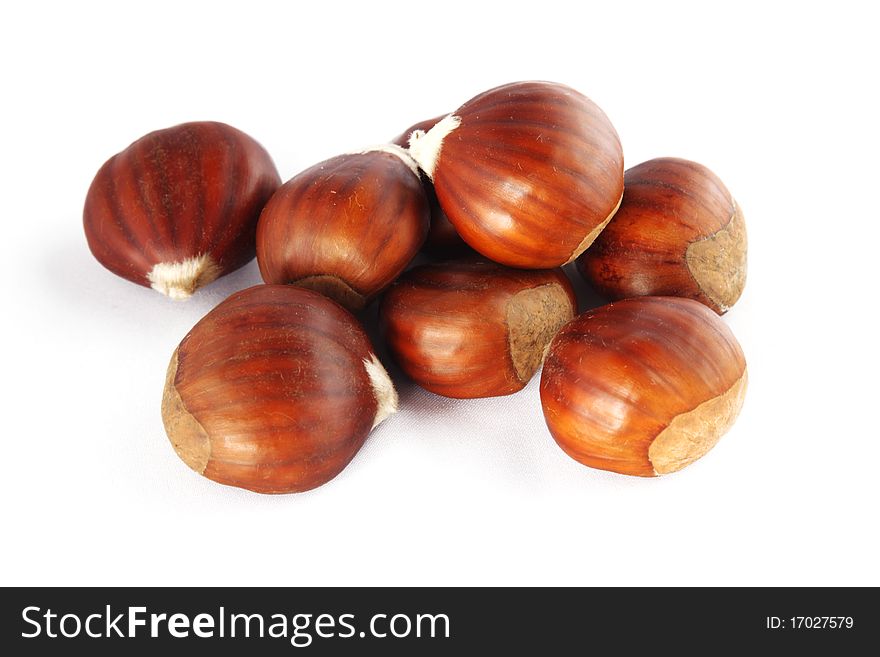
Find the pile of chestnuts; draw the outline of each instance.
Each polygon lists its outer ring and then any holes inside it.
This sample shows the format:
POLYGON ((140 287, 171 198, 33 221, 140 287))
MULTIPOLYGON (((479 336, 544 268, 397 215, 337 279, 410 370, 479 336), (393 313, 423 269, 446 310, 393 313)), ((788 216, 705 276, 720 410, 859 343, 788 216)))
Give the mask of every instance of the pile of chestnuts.
POLYGON ((549 432, 566 454, 586 465, 629 475, 653 476, 677 471, 704 455, 733 424, 742 406, 747 382, 745 356, 720 316, 737 302, 746 280, 746 235, 742 211, 721 181, 707 168, 683 159, 657 158, 624 171, 621 141, 606 115, 592 101, 564 84, 520 81, 485 91, 447 115, 418 123, 385 145, 328 159, 283 182, 268 152, 248 135, 222 123, 189 123, 150 133, 108 160, 98 171, 85 201, 84 226, 89 248, 103 266, 120 276, 179 300, 256 257, 264 284, 235 293, 207 314, 184 337, 170 359, 162 402, 162 419, 174 450, 189 467, 215 481, 264 493, 304 492, 331 480, 350 462, 375 426, 397 410, 397 393, 357 316, 376 299, 381 332, 401 372, 428 391, 457 399, 516 394, 541 367, 540 396, 549 432), (609 304, 580 313, 572 285, 561 267, 569 262, 609 304), (421 251, 434 260, 412 267, 421 251))

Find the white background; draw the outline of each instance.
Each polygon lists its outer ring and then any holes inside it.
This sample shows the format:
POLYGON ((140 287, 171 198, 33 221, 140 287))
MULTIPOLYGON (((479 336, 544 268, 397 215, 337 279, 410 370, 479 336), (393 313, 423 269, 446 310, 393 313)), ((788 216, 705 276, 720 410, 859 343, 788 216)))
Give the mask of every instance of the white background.
POLYGON ((830 10, 806 3, 733 4, 517 2, 425 3, 25 3, 0 9, 2 219, 3 361, 1 584, 220 585, 633 584, 880 585, 877 508, 880 455, 877 332, 878 150, 877 35, 864 3, 835 2, 830 10), (483 89, 522 79, 551 79, 576 87, 602 106, 620 133, 628 166, 665 154, 706 163, 725 181, 745 210, 750 240, 749 284, 741 301, 726 317, 747 354, 751 387, 740 420, 711 454, 681 473, 650 481, 591 470, 565 457, 544 428, 536 379, 520 394, 499 400, 453 401, 430 395, 398 377, 403 410, 378 428, 349 467, 330 484, 306 494, 269 497, 218 485, 191 472, 178 460, 163 434, 159 406, 167 361, 176 344, 197 320, 231 292, 260 281, 255 262, 181 304, 110 275, 88 253, 81 225, 82 203, 91 179, 103 161, 146 132, 189 120, 223 120, 251 134, 270 150, 284 179, 326 157, 392 138, 413 122, 452 110, 483 89))

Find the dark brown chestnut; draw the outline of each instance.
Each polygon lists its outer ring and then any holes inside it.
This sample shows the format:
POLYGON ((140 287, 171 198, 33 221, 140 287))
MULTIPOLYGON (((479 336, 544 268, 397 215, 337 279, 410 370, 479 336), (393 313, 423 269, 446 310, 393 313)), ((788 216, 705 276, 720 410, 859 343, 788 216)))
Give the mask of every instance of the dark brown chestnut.
POLYGON ((425 132, 417 130, 411 135, 409 151, 434 184, 439 203, 461 237, 475 250, 498 263, 524 268, 553 268, 572 261, 584 251, 606 225, 620 203, 623 190, 623 157, 619 138, 605 114, 589 99, 565 85, 547 82, 520 82, 501 86, 476 96, 425 132))
MULTIPOLYGON (((437 257, 449 258, 474 254, 472 250, 457 232, 440 206, 433 185, 426 175, 422 174, 422 180, 430 210, 430 227, 422 250, 430 255, 437 257)), ((428 132, 443 116, 439 116, 428 120, 417 123, 392 140, 392 144, 407 148, 410 136, 416 131, 428 132)))
POLYGON ((469 260, 420 266, 405 273, 386 293, 380 306, 380 324, 393 357, 410 378, 429 391, 449 397, 470 398, 506 395, 523 389, 539 366, 544 350, 556 331, 576 313, 577 305, 571 284, 561 270, 515 270, 491 262, 469 260))
POLYGON ((336 476, 353 458, 374 426, 396 410, 397 395, 361 326, 346 310, 318 293, 294 286, 260 285, 232 295, 199 321, 175 350, 169 366, 162 403, 162 414, 167 434, 178 455, 190 468, 217 482, 264 493, 283 493, 303 491, 320 486, 336 476))
POLYGON ((147 134, 110 159, 100 168, 88 191, 83 214, 84 229, 91 252, 103 266, 123 278, 154 289, 175 299, 187 298, 198 288, 246 264, 254 257, 256 225, 263 206, 281 183, 276 167, 263 147, 244 133, 220 122, 191 122, 147 134))
POLYGON ((747 381, 746 364, 742 350, 729 328, 714 312, 694 300, 669 297, 639 297, 609 304, 582 314, 563 327, 551 343, 543 367, 540 390, 545 418, 553 438, 569 456, 588 466, 630 475, 652 476, 678 471, 706 454, 734 422, 743 404, 747 381))
POLYGON ((257 258, 263 278, 267 283, 295 284, 317 290, 352 310, 359 310, 391 283, 408 265, 424 242, 429 227, 429 210, 416 165, 403 149, 392 144, 374 150, 339 156, 313 166, 284 184, 270 200, 262 212, 257 231, 257 258))
POLYGON ((624 197, 620 209, 594 243, 577 261, 577 268, 597 292, 609 299, 649 295, 693 297, 722 315, 737 302, 745 285, 747 265, 747 239, 743 215, 739 206, 719 178, 707 168, 694 162, 675 158, 658 158, 640 164, 626 171, 624 197))

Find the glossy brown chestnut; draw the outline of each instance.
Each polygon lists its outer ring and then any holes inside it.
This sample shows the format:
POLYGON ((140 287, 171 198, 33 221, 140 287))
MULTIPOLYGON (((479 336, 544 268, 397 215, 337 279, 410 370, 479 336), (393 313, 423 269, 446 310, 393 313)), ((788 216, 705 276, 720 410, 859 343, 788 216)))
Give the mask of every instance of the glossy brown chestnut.
MULTIPOLYGON (((457 232, 440 206, 433 185, 426 175, 422 174, 422 180, 430 210, 430 226, 427 237, 421 250, 433 256, 448 258, 473 254, 472 250, 457 232)), ((392 140, 392 144, 407 148, 410 136, 417 130, 427 132, 444 116, 441 116, 417 123, 392 140)))
POLYGON ((263 206, 281 183, 276 167, 263 147, 243 132, 219 122, 187 123, 148 134, 108 160, 95 176, 86 198, 83 218, 88 247, 103 266, 121 277, 177 299, 188 297, 198 288, 246 264, 254 257, 256 224, 263 206))
POLYGON ((380 323, 393 356, 407 375, 423 388, 440 395, 459 398, 489 397, 510 394, 523 388, 538 368, 545 348, 560 326, 573 317, 577 309, 575 296, 569 281, 561 270, 515 270, 490 262, 473 260, 420 266, 405 273, 385 295, 380 306, 380 323))
POLYGON ((649 295, 681 296, 696 299, 723 315, 740 297, 746 281, 747 242, 744 220, 740 208, 719 178, 704 166, 683 159, 659 158, 635 166, 626 172, 624 197, 620 209, 594 243, 577 261, 578 270, 600 294, 610 299, 649 295))
POLYGON ((294 284, 319 291, 352 310, 360 310, 400 274, 422 246, 428 230, 429 210, 416 166, 403 149, 390 144, 378 150, 339 156, 316 165, 299 174, 282 186, 263 210, 257 230, 257 256, 263 279, 268 283, 294 284))
POLYGON ((189 467, 214 481, 263 493, 299 492, 319 486, 336 476, 358 452, 372 428, 396 410, 397 397, 392 384, 362 328, 346 310, 316 292, 293 286, 260 285, 232 295, 199 321, 175 350, 169 365, 161 410, 167 434, 177 453, 189 467))
POLYGON ((584 313, 562 328, 549 346, 542 373, 540 391, 545 418, 553 438, 567 454, 584 465, 630 475, 653 476, 677 471, 703 456, 733 424, 743 403, 747 383, 746 364, 741 348, 726 324, 706 306, 689 299, 666 297, 641 297, 616 302, 584 313))
POLYGON ((439 203, 462 238, 475 250, 498 263, 524 268, 551 268, 570 262, 583 252, 602 230, 619 205, 623 190, 623 158, 619 138, 605 114, 592 101, 567 86, 546 82, 518 82, 498 87, 475 97, 426 132, 415 131, 410 140, 410 153, 434 183, 439 203))

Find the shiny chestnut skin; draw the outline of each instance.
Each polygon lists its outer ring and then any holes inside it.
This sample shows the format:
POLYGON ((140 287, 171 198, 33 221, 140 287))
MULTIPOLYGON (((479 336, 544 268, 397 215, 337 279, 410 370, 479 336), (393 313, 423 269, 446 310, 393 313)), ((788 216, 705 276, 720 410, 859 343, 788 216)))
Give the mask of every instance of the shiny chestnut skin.
MULTIPOLYGON (((430 226, 427 237, 422 249, 426 253, 435 257, 450 258, 471 255, 475 253, 460 236, 440 206, 433 185, 428 177, 422 173, 422 180, 430 210, 430 226)), ((415 124, 392 140, 392 143, 404 148, 408 147, 410 136, 416 131, 428 132, 443 116, 439 116, 415 124)))
POLYGON ((284 184, 270 200, 262 212, 257 231, 257 257, 263 279, 268 283, 294 284, 319 291, 353 311, 360 310, 399 276, 424 243, 429 223, 428 205, 415 164, 400 147, 388 145, 387 149, 338 156, 307 169, 284 184))
POLYGON ((372 428, 396 409, 396 393, 361 326, 346 310, 318 293, 294 286, 259 285, 232 295, 201 319, 176 348, 169 365, 162 403, 162 414, 167 434, 176 452, 188 466, 214 481, 263 493, 284 493, 304 491, 322 485, 337 475, 354 457, 372 428))
POLYGON ((669 297, 640 297, 612 303, 584 313, 562 328, 551 343, 543 367, 540 389, 543 411, 552 436, 568 455, 587 466, 630 475, 653 476, 678 471, 707 453, 735 421, 744 400, 747 382, 746 364, 742 350, 729 328, 715 313, 695 300, 669 297))
POLYGON ((264 204, 282 183, 274 164, 264 148, 245 133, 219 122, 190 122, 147 134, 107 161, 97 173, 88 191, 83 214, 84 229, 90 250, 102 265, 121 277, 179 299, 189 297, 196 289, 248 263, 255 255, 256 224, 264 204))
POLYGON ((392 356, 410 378, 428 391, 449 397, 471 398, 507 395, 523 389, 538 368, 545 348, 557 330, 576 313, 577 304, 571 284, 561 270, 518 270, 482 260, 470 259, 419 266, 409 270, 387 291, 380 304, 380 325, 392 356))
POLYGON ((630 168, 625 175, 625 190, 621 207, 590 248, 578 258, 577 267, 586 280, 603 296, 612 300, 645 295, 681 296, 696 299, 722 315, 739 300, 746 281, 747 257, 747 239, 743 215, 739 206, 720 179, 707 168, 694 162, 675 158, 657 158, 630 168))
POLYGON ((615 212, 623 193, 623 156, 619 139, 607 116, 590 100, 570 87, 550 82, 518 82, 497 87, 472 99, 424 133, 416 131, 410 139, 410 153, 433 182, 439 203, 458 233, 474 250, 499 263, 520 268, 553 268, 572 261, 589 246, 615 212))

